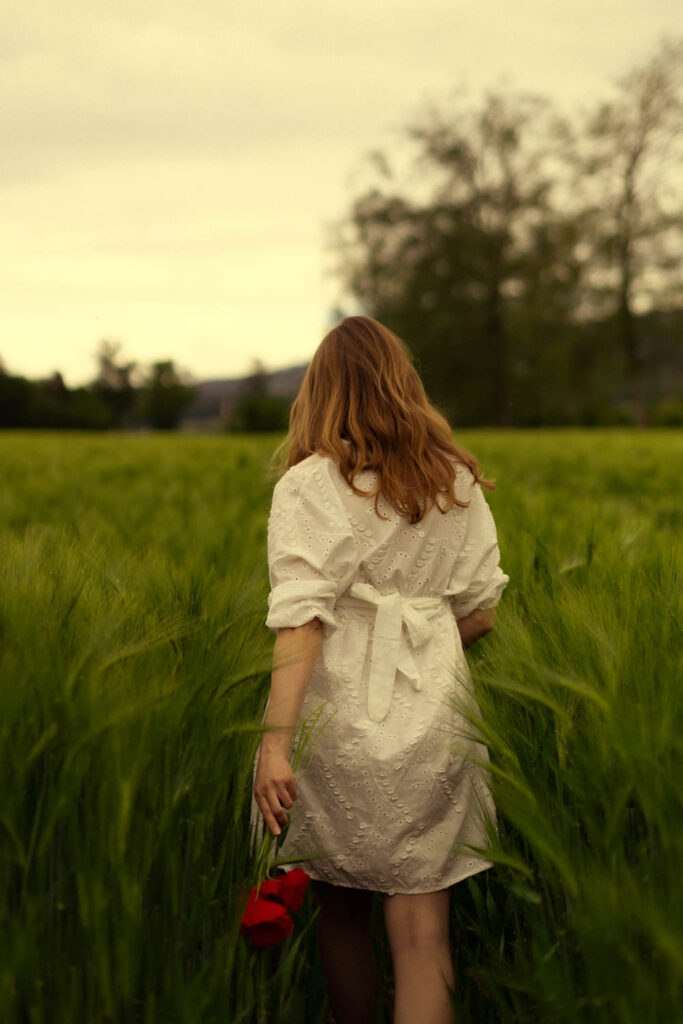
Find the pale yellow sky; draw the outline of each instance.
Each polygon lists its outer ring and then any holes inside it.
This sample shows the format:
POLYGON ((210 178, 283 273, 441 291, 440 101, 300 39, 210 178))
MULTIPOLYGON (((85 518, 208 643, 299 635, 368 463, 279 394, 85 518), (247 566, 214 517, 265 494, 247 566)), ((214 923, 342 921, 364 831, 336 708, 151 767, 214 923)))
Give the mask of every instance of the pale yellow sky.
POLYGON ((8 371, 38 377, 60 369, 71 386, 91 380, 100 339, 118 339, 128 360, 172 359, 200 379, 246 373, 257 356, 271 369, 309 360, 329 324, 329 311, 340 296, 337 284, 325 274, 324 227, 349 209, 363 153, 377 146, 396 152, 402 127, 428 101, 442 102, 463 84, 474 98, 498 84, 544 93, 566 111, 609 92, 610 79, 649 55, 663 33, 681 33, 683 18, 671 0, 446 0, 238 0, 114 0, 31 0, 5 0, 0 18, 0 55, 4 97, 0 108, 2 223, 0 238, 0 355, 8 371))

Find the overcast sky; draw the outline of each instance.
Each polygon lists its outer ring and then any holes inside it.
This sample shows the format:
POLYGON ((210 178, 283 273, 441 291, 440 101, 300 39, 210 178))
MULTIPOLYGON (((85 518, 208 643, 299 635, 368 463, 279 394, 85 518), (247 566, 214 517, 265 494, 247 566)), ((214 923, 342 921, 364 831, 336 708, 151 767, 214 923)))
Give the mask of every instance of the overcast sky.
POLYGON ((109 0, 4 0, 0 16, 1 104, 0 357, 8 371, 38 378, 59 369, 70 386, 90 381, 95 371, 94 353, 103 338, 121 341, 124 356, 143 363, 168 357, 200 379, 246 373, 257 356, 271 369, 309 360, 327 328, 340 288, 325 273, 325 227, 349 209, 364 153, 375 146, 396 152, 402 127, 427 102, 443 103, 461 85, 474 97, 499 84, 546 94, 567 111, 609 92, 610 80, 651 54, 663 33, 683 31, 683 17, 671 0, 275 0, 109 0))

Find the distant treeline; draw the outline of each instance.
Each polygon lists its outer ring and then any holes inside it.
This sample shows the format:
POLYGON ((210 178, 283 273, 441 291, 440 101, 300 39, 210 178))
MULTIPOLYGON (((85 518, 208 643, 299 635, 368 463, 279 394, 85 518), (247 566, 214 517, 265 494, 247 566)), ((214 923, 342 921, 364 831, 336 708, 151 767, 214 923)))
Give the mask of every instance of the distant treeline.
POLYGON ((8 373, 0 366, 0 427, 74 429, 127 429, 145 427, 156 429, 176 429, 184 411, 195 395, 195 387, 184 379, 171 360, 153 363, 145 370, 141 370, 136 362, 117 362, 120 345, 104 341, 98 353, 99 371, 90 385, 74 388, 67 387, 58 371, 48 379, 35 381, 8 373))
POLYGON ((135 361, 126 361, 121 354, 121 344, 103 341, 97 354, 99 368, 95 379, 85 387, 69 388, 58 371, 47 379, 33 380, 6 372, 0 360, 0 428, 80 429, 89 430, 178 429, 186 419, 194 429, 221 429, 230 432, 274 432, 286 430, 293 394, 272 393, 269 374, 261 361, 256 359, 253 371, 241 381, 224 381, 232 393, 220 402, 221 411, 217 417, 193 406, 203 385, 190 382, 188 375, 175 367, 173 360, 155 362, 145 369, 135 361))

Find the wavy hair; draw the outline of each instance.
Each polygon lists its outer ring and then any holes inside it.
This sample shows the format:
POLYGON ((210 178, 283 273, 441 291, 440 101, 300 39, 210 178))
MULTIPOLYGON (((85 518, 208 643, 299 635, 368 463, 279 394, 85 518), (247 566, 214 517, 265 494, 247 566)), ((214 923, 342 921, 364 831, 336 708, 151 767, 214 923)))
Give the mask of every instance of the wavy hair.
POLYGON ((429 401, 409 348, 398 336, 370 316, 347 316, 324 336, 308 366, 290 411, 288 433, 272 455, 270 469, 280 474, 315 452, 333 458, 345 480, 356 494, 375 497, 375 512, 383 519, 378 507, 380 493, 401 516, 407 516, 412 524, 418 523, 434 503, 443 514, 456 504, 466 508, 469 503, 458 499, 454 490, 458 462, 469 468, 477 482, 492 491, 496 483, 479 475, 478 461, 471 452, 453 444, 450 423, 429 401), (354 485, 354 475, 362 469, 376 470, 377 485, 374 491, 363 491, 354 485), (436 499, 440 494, 446 500, 443 508, 436 499))

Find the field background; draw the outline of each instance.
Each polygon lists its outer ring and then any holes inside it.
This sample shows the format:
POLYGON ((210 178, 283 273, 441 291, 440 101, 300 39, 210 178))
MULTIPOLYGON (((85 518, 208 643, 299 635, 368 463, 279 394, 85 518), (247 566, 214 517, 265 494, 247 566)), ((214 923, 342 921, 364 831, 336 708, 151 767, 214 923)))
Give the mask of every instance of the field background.
MULTIPOLYGON (((273 480, 265 467, 279 436, 224 437, 8 432, 0 436, 0 1020, 20 1024, 91 1022, 246 1022, 267 1019, 283 1024, 326 1021, 324 991, 314 938, 314 903, 308 895, 293 935, 277 950, 256 955, 237 934, 241 886, 249 875, 248 824, 252 760, 268 684, 273 635, 264 625, 267 598, 266 523, 273 480)), ((502 566, 511 578, 499 608, 496 629, 468 652, 489 752, 501 833, 489 853, 497 866, 454 887, 452 923, 458 982, 459 1024, 674 1021, 683 1005, 683 894, 681 636, 681 431, 562 430, 460 431, 455 439, 473 451, 498 490, 485 493, 497 522, 502 566)), ((388 995, 378 1019, 388 1021, 391 980, 378 900, 375 935, 388 995)))

